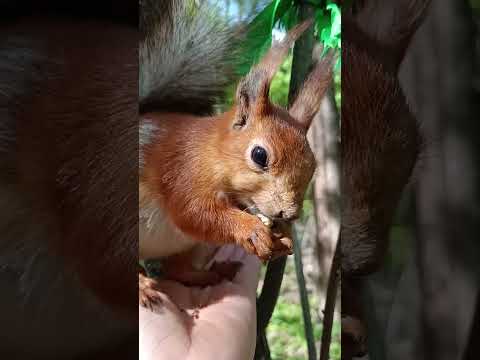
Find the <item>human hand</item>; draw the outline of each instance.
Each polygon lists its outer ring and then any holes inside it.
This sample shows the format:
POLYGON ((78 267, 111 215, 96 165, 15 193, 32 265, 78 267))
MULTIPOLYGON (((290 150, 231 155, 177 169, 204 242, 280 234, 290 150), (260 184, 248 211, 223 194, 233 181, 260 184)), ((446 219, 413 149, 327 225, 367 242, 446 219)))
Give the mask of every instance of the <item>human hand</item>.
POLYGON ((212 287, 200 288, 187 287, 176 282, 164 280, 159 281, 160 294, 162 301, 156 313, 139 306, 139 360, 169 360, 173 359, 186 360, 244 360, 253 358, 256 341, 256 291, 259 277, 260 263, 257 257, 248 254, 241 248, 229 245, 221 248, 211 261, 240 261, 242 265, 232 282, 226 281, 212 287))

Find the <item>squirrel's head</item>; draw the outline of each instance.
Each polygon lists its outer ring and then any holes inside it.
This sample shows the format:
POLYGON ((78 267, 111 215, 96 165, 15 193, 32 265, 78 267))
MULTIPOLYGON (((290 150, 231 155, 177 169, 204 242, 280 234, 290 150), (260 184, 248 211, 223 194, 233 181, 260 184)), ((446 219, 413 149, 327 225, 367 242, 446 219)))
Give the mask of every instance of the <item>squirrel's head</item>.
POLYGON ((236 154, 240 161, 235 161, 236 167, 230 170, 229 185, 241 207, 260 212, 271 218, 281 218, 287 220, 292 220, 298 217, 304 193, 315 170, 315 159, 306 137, 307 128, 299 122, 286 110, 269 103, 266 109, 244 116, 240 106, 235 113, 235 117, 228 135, 224 137, 224 150, 230 154, 236 154))
POLYGON ((299 25, 290 31, 284 41, 272 47, 263 59, 238 85, 234 110, 230 112, 227 121, 226 132, 222 134, 224 154, 230 157, 237 157, 231 164, 236 164, 234 168, 229 170, 228 186, 241 207, 260 212, 268 217, 292 220, 298 217, 304 194, 315 169, 315 158, 307 140, 307 132, 314 117, 318 111, 323 97, 331 82, 333 56, 328 55, 317 62, 292 105, 285 109, 272 103, 269 98, 270 82, 293 42, 311 23, 307 22, 299 25))

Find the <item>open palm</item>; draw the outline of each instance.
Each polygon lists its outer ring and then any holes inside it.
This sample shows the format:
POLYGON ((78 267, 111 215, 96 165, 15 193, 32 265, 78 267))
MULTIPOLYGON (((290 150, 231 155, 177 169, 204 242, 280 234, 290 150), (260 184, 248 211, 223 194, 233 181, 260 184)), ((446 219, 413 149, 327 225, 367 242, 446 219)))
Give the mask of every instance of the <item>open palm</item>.
POLYGON ((233 246, 224 246, 216 254, 212 261, 240 261, 242 265, 232 282, 225 281, 213 287, 199 288, 187 287, 176 282, 168 281, 160 281, 161 295, 163 302, 155 313, 143 307, 139 306, 139 360, 169 360, 173 359, 184 360, 244 360, 253 358, 256 339, 256 290, 258 283, 260 264, 259 260, 254 256, 246 254, 243 249, 233 246))

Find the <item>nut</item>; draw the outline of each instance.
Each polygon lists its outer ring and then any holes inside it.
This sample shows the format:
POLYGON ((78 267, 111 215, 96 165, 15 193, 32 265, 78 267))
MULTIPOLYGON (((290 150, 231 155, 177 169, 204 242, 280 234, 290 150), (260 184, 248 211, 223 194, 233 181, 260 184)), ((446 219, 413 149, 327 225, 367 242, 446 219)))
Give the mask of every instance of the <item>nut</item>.
POLYGON ((273 221, 268 217, 260 213, 258 213, 257 216, 262 222, 264 225, 270 228, 273 226, 273 221))

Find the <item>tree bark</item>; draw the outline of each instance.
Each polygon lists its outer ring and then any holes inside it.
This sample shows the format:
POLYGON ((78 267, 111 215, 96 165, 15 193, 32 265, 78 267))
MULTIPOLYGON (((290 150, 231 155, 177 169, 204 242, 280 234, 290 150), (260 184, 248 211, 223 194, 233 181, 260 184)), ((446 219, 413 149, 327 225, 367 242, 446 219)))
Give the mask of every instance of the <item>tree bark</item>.
POLYGON ((338 144, 339 138, 339 119, 332 89, 330 90, 321 105, 320 110, 312 126, 310 134, 310 141, 318 164, 313 183, 314 205, 316 229, 316 240, 314 245, 318 267, 318 275, 317 284, 320 291, 325 291, 338 236, 340 224, 339 154, 338 144))

